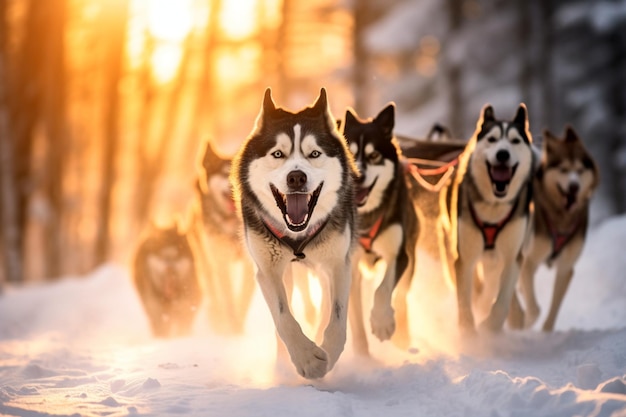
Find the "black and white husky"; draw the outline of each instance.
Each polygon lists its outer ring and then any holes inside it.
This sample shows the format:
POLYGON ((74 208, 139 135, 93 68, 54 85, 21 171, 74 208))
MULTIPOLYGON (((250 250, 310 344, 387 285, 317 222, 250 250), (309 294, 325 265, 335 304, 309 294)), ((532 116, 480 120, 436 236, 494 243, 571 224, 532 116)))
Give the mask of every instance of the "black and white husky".
POLYGON ((393 135, 395 119, 395 106, 391 102, 373 119, 361 120, 351 109, 347 109, 342 129, 350 150, 354 155, 360 174, 356 181, 355 199, 358 216, 358 244, 353 261, 353 277, 350 306, 350 319, 355 351, 361 354, 368 354, 368 344, 363 321, 361 283, 362 278, 358 265, 363 261, 370 266, 382 259, 386 264, 385 274, 375 293, 370 317, 371 331, 381 341, 388 340, 393 336, 397 345, 403 348, 408 347, 410 340, 406 297, 415 268, 416 243, 418 236, 417 217, 406 182, 406 167, 402 160, 402 152, 393 135), (395 290, 392 308, 392 296, 395 290))
POLYGON ((494 332, 501 330, 507 317, 522 263, 522 246, 529 233, 529 208, 532 195, 532 178, 535 158, 525 105, 521 103, 512 121, 496 120, 491 104, 483 107, 475 132, 460 158, 455 177, 448 190, 447 198, 451 241, 450 248, 451 255, 454 260, 452 271, 456 286, 459 323, 462 333, 475 333, 475 313, 482 312, 485 316, 479 328, 494 332), (484 272, 483 281, 479 281, 476 269, 480 264, 484 272))
POLYGON ((340 135, 328 104, 326 92, 323 88, 314 104, 297 112, 292 112, 275 106, 268 87, 254 128, 234 158, 231 180, 237 205, 243 220, 243 230, 248 249, 257 266, 256 277, 274 321, 278 335, 282 340, 298 373, 305 378, 320 378, 333 368, 344 348, 346 338, 347 312, 351 278, 351 261, 355 237, 356 210, 354 204, 353 181, 357 174, 356 167, 345 141, 340 135), (293 316, 283 277, 291 262, 300 262, 313 270, 327 286, 325 294, 328 311, 321 312, 329 317, 321 345, 317 345, 304 334, 300 325, 293 316))

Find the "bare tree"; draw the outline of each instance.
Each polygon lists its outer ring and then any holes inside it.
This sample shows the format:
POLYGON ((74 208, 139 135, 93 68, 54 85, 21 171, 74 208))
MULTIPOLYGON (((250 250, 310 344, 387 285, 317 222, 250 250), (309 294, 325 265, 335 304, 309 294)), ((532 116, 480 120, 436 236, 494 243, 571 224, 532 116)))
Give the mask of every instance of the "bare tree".
MULTIPOLYGON (((18 199, 14 173, 14 150, 13 143, 14 139, 10 124, 8 95, 5 82, 0 82, 0 199, 2 203, 0 207, 1 218, 0 227, 2 234, 2 243, 0 247, 3 249, 2 257, 4 261, 4 274, 8 281, 17 282, 22 280, 22 270, 21 243, 18 216, 18 199)), ((6 80, 8 75, 7 66, 7 41, 6 0, 0 0, 0 80, 6 80)))
POLYGON ((105 262, 109 256, 111 241, 111 235, 110 226, 112 210, 112 191, 115 180, 115 159, 119 146, 119 132, 120 104, 118 88, 123 73, 125 32, 128 15, 128 2, 124 0, 109 0, 103 8, 103 26, 106 30, 105 38, 106 46, 106 61, 104 89, 104 140, 102 154, 102 181, 98 206, 100 214, 97 228, 95 256, 96 265, 105 262))

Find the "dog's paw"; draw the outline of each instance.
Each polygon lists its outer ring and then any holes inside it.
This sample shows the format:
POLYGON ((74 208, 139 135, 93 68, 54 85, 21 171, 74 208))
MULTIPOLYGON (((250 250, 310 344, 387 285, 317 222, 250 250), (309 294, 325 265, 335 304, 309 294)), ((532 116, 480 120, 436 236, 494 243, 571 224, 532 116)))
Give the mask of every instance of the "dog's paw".
POLYGON ((535 324, 538 319, 540 314, 540 310, 537 308, 533 308, 529 307, 524 316, 524 321, 523 325, 525 329, 529 329, 530 328, 535 324))
POLYGON ((298 374, 307 379, 313 379, 322 378, 328 371, 329 366, 328 355, 324 350, 311 342, 300 349, 297 349, 290 353, 291 359, 296 368, 298 374))
POLYGON ((374 308, 371 313, 370 322, 373 334, 381 341, 389 340, 394 333, 396 325, 395 321, 393 308, 388 307, 386 308, 374 308))
POLYGON ((493 334, 502 332, 503 328, 503 321, 494 319, 493 316, 490 316, 482 322, 480 324, 478 327, 478 332, 485 334, 493 334))

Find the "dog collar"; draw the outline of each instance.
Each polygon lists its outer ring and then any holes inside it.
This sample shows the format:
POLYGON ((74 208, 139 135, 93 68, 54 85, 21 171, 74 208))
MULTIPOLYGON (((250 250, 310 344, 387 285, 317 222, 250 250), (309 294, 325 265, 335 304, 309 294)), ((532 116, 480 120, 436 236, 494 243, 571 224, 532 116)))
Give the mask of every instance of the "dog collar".
POLYGON ((473 220, 477 227, 480 229, 483 236, 484 244, 484 249, 492 249, 495 247, 495 243, 497 236, 510 220, 517 207, 520 198, 518 197, 510 211, 504 219, 497 223, 483 222, 477 215, 471 201, 468 201, 470 212, 473 220))
POLYGON ((541 211, 549 230, 551 238, 552 244, 552 252, 549 258, 550 261, 556 259, 562 250, 572 238, 578 230, 581 224, 580 218, 577 220, 571 228, 567 231, 563 233, 557 230, 550 218, 546 210, 542 209, 541 211))
POLYGON ((296 261, 304 259, 306 257, 303 252, 306 246, 321 232, 328 222, 328 219, 314 227, 307 235, 300 239, 294 239, 286 235, 273 226, 271 222, 267 222, 263 219, 260 220, 273 237, 274 236, 278 240, 292 249, 295 257, 292 261, 296 261))
POLYGON ((371 250, 372 244, 378 233, 383 220, 383 213, 381 215, 367 233, 359 236, 359 242, 364 249, 368 252, 372 251, 371 250))

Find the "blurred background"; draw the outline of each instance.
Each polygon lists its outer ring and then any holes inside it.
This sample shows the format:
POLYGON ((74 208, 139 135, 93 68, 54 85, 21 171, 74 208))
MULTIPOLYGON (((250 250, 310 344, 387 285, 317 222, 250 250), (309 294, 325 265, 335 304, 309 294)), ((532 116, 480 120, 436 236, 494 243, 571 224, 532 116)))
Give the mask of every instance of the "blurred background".
POLYGON ((198 154, 205 140, 213 141, 225 156, 232 155, 251 129, 266 87, 271 87, 276 104, 294 110, 313 102, 322 87, 326 87, 334 116, 342 118, 348 105, 364 117, 374 116, 391 100, 397 105, 396 133, 418 139, 424 137, 434 122, 446 124, 458 139, 467 139, 472 133, 481 107, 488 102, 494 105, 497 118, 511 118, 520 102, 528 104, 532 135, 539 141, 544 127, 560 135, 567 122, 575 128, 601 166, 602 181, 592 207, 592 225, 626 211, 626 1, 499 0, 0 0, 0 247, 1 281, 38 281, 85 273, 105 262, 129 262, 138 236, 148 220, 184 214, 192 201, 198 154))

